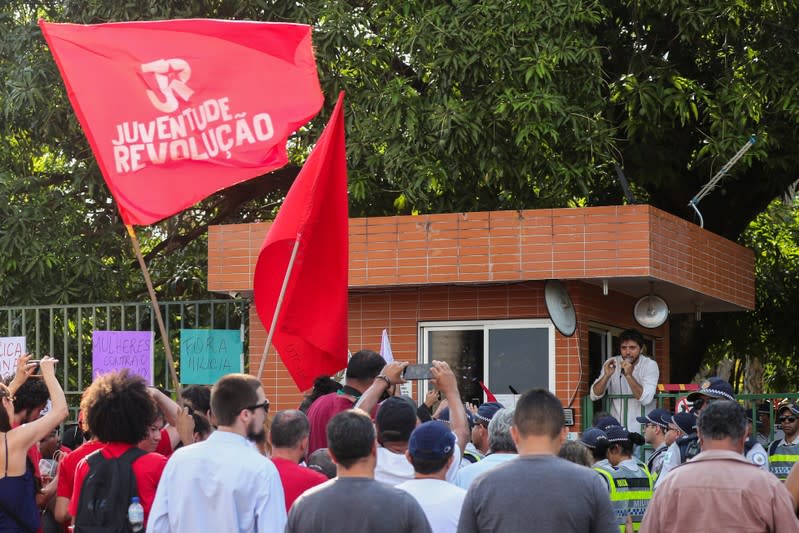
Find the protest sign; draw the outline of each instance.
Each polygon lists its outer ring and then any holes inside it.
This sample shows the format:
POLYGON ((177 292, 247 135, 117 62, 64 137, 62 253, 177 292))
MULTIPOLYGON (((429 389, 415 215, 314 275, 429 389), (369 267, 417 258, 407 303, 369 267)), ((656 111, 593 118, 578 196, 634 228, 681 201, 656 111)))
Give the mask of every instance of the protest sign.
POLYGON ((92 332, 92 359, 93 377, 127 368, 134 374, 142 376, 149 385, 153 385, 153 331, 101 331, 97 330, 92 332))
POLYGON ((0 374, 3 378, 14 375, 16 371, 16 365, 18 358, 26 353, 26 337, 0 337, 0 374))
POLYGON ((242 372, 243 364, 243 346, 240 330, 180 329, 180 381, 184 384, 213 384, 221 377, 227 374, 242 372))

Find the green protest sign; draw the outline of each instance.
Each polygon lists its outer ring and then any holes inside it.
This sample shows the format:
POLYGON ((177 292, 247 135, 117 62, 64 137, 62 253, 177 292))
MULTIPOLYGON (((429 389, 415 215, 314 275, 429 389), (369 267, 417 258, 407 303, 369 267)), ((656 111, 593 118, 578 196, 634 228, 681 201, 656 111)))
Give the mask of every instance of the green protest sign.
POLYGON ((239 330, 180 329, 180 381, 184 384, 213 384, 221 377, 227 374, 242 372, 243 364, 243 345, 239 330))

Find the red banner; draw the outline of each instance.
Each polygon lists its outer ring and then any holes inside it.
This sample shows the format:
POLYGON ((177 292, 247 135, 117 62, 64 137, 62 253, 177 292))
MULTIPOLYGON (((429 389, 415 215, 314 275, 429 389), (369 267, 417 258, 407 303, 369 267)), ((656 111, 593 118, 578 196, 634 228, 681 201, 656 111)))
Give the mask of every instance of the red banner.
POLYGON ((217 191, 286 165, 286 139, 318 112, 323 102, 312 49, 310 26, 304 25, 199 19, 86 25, 39 23, 61 73, 74 108, 125 223, 147 225, 173 215, 217 191))
POLYGON ((348 256, 348 220, 347 175, 342 93, 326 127, 295 181, 269 230, 258 257, 254 274, 254 300, 261 323, 268 329, 271 325, 294 245, 299 239, 299 246, 273 336, 273 344, 300 391, 312 387, 315 378, 321 375, 330 376, 347 366, 348 256))

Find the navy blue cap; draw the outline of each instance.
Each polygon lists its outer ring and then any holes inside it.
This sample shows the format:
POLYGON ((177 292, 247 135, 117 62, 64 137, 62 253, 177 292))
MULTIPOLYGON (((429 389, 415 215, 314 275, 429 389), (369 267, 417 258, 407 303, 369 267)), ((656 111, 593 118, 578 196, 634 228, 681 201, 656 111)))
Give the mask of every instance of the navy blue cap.
POLYGON ((583 444, 589 448, 595 448, 600 441, 607 441, 607 436, 605 432, 595 427, 593 427, 584 431, 580 440, 583 444))
MULTIPOLYGON (((449 423, 450 421, 450 411, 449 407, 446 407, 438 413, 438 420, 449 423)), ((469 409, 465 409, 466 413, 467 421, 470 429, 474 426, 475 422, 473 415, 469 409)))
POLYGON ((499 410, 505 407, 497 402, 485 402, 479 406, 477 411, 473 416, 480 422, 489 423, 498 410, 499 410))
POLYGON ((702 396, 720 399, 725 399, 735 401, 735 398, 732 387, 728 382, 721 378, 713 376, 702 382, 698 391, 693 392, 687 396, 687 400, 692 402, 702 396))
POLYGON ((607 436, 608 442, 623 442, 629 440, 629 433, 625 427, 618 425, 608 427, 605 431, 607 436))
POLYGON ((694 413, 686 412, 676 414, 671 417, 671 422, 678 426, 686 435, 696 433, 697 423, 697 417, 694 413))
POLYGON ((640 424, 647 424, 651 423, 659 426, 664 429, 668 429, 668 422, 671 418, 671 414, 668 410, 661 408, 655 408, 644 416, 635 418, 640 424))
POLYGON ((604 431, 611 426, 621 426, 620 422, 613 416, 603 416, 596 420, 594 424, 594 427, 598 428, 604 431))
POLYGON ((454 434, 447 425, 439 421, 428 421, 418 426, 411 434, 408 446, 409 453, 412 457, 427 460, 434 460, 443 459, 453 454, 456 439, 454 434))
POLYGON ((790 411, 794 416, 799 416, 799 408, 796 404, 792 403, 793 404, 786 404, 782 405, 778 408, 777 413, 778 415, 782 413, 782 411, 786 410, 786 409, 790 411))

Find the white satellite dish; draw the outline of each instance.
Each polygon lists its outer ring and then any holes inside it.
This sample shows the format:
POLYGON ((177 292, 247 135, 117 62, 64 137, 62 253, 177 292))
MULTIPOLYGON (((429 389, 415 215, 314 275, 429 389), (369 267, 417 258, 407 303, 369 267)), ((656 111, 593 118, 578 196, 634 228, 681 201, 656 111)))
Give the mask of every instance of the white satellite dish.
POLYGON ((634 317, 637 323, 645 328, 652 329, 656 328, 664 324, 669 316, 669 309, 667 304, 663 298, 653 294, 650 294, 639 299, 634 306, 634 317))
POLYGON ((545 301, 548 313, 553 323, 560 333, 568 337, 572 336, 575 332, 576 328, 576 315, 574 307, 564 284, 558 280, 548 280, 545 285, 545 301))

